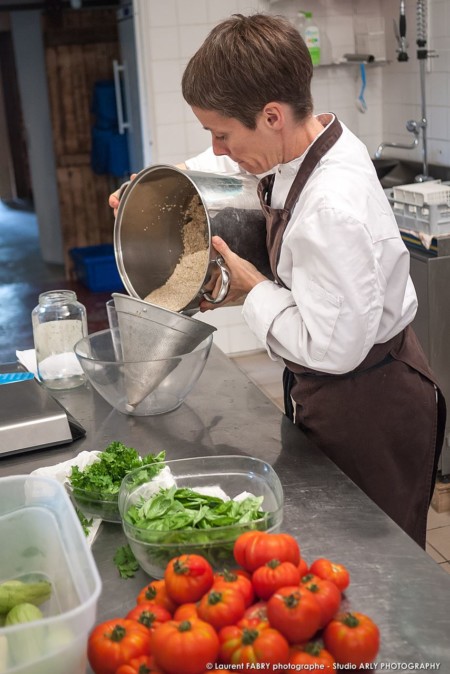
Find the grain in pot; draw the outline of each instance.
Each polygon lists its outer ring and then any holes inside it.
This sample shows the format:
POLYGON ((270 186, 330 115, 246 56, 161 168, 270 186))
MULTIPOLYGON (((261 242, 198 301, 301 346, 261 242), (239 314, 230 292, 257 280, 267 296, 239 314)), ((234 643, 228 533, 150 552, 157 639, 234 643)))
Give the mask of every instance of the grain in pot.
POLYGON ((151 303, 173 311, 180 311, 190 303, 197 293, 202 282, 209 259, 209 252, 206 237, 207 228, 205 212, 199 195, 191 197, 185 210, 185 220, 182 230, 183 252, 173 272, 164 285, 148 294, 144 299, 151 303))

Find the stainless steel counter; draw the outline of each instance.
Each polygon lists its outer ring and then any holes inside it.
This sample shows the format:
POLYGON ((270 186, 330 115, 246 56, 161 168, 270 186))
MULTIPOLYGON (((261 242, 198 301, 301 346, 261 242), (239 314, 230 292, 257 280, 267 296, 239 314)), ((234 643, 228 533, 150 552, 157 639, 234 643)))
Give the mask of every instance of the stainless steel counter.
MULTIPOLYGON (((378 670, 421 672, 427 663, 444 674, 450 674, 450 576, 405 534, 290 423, 226 356, 213 346, 209 361, 196 387, 182 406, 174 412, 158 417, 129 417, 116 412, 93 391, 86 387, 58 394, 58 399, 87 430, 87 436, 73 444, 0 460, 0 475, 28 473, 36 468, 68 459, 82 450, 103 449, 115 439, 135 447, 142 454, 165 449, 169 458, 218 454, 249 454, 268 461, 277 471, 284 488, 285 502, 283 529, 297 537, 304 557, 309 562, 322 555, 348 566, 352 580, 343 605, 369 615, 381 628, 381 645, 378 670)), ((112 560, 116 548, 126 542, 119 525, 103 524, 92 549, 103 580, 103 589, 98 608, 98 621, 123 616, 133 606, 138 592, 151 579, 141 571, 133 579, 121 580, 112 560)))

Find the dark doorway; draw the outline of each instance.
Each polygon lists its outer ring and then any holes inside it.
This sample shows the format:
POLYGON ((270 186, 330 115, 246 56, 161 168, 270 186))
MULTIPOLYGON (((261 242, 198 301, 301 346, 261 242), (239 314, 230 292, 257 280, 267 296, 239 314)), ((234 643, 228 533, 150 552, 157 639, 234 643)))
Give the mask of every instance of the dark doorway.
POLYGON ((3 91, 4 106, 8 140, 12 162, 11 172, 15 183, 15 190, 18 200, 32 204, 32 189, 28 158, 26 136, 22 113, 22 109, 15 62, 12 37, 10 31, 0 31, 0 68, 3 91))

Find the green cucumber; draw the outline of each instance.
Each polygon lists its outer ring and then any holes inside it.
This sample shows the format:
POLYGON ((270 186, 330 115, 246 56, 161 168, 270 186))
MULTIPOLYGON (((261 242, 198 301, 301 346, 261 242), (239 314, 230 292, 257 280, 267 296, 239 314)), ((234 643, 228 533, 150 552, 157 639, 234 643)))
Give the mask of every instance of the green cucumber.
MULTIPOLYGON (((44 653, 43 646, 44 628, 37 625, 26 629, 26 632, 21 630, 14 633, 8 637, 10 653, 10 658, 15 665, 27 664, 40 660, 44 653)), ((5 627, 38 622, 44 617, 40 609, 32 603, 22 603, 16 605, 8 612, 5 622, 5 627)))
POLYGON ((0 613, 6 613, 18 604, 29 603, 38 606, 50 598, 52 589, 51 582, 44 580, 27 583, 16 580, 11 580, 0 584, 0 613))

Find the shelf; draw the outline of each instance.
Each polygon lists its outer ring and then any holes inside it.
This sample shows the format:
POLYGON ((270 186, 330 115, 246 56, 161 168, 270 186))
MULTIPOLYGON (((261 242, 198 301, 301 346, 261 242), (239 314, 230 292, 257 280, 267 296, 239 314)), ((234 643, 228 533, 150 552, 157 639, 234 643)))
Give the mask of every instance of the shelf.
POLYGON ((317 66, 314 66, 314 68, 333 68, 345 66, 358 66, 362 63, 367 67, 371 68, 372 67, 386 66, 391 62, 387 60, 376 60, 372 62, 360 61, 343 61, 326 63, 322 63, 317 66))

